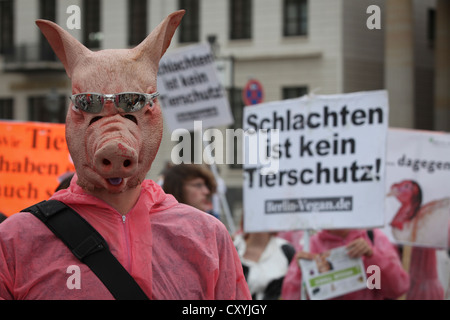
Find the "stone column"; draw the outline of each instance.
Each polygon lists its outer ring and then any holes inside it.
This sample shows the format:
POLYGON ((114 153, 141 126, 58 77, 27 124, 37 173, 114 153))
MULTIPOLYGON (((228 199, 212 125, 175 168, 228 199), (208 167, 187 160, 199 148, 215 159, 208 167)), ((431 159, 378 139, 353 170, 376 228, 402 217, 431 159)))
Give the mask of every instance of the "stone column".
POLYGON ((434 99, 435 103, 434 107, 435 115, 434 121, 435 121, 434 129, 440 131, 450 131, 450 1, 446 0, 438 0, 436 8, 436 22, 435 45, 435 84, 434 99))
POLYGON ((401 128, 414 128, 414 66, 413 33, 413 5, 411 0, 387 0, 385 8, 385 21, 384 25, 385 31, 385 87, 388 91, 390 108, 389 119, 389 126, 401 128))

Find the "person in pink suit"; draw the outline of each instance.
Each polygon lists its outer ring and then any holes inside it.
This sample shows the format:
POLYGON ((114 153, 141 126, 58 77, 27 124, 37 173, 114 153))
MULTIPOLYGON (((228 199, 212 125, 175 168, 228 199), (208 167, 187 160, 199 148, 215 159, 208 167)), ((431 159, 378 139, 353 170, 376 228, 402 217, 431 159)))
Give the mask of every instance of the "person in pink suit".
POLYGON ((409 290, 406 296, 406 300, 443 300, 445 296, 444 288, 440 281, 438 273, 436 248, 430 248, 413 246, 411 252, 411 258, 409 268, 409 273, 411 281, 409 290))
MULTIPOLYGON (((177 202, 173 196, 165 193, 158 184, 145 178, 157 153, 162 138, 163 124, 162 113, 157 98, 156 78, 160 59, 169 46, 172 37, 184 14, 184 9, 171 14, 160 23, 141 44, 131 49, 111 49, 92 52, 55 23, 38 19, 37 24, 63 64, 72 82, 72 101, 66 119, 66 135, 67 143, 76 171, 68 188, 57 192, 50 198, 61 201, 75 210, 97 230, 107 242, 112 253, 136 281, 149 299, 251 299, 237 253, 227 229, 219 220, 192 207, 177 202)), ((112 295, 92 271, 75 257, 72 253, 42 222, 29 212, 21 212, 13 215, 0 225, 0 299, 31 299, 35 300, 70 299, 113 299, 112 295), (78 268, 78 286, 70 285, 72 272, 78 268)))
POLYGON ((301 289, 302 277, 300 268, 298 264, 298 259, 313 259, 318 254, 337 247, 346 246, 350 257, 362 257, 363 263, 366 269, 371 265, 375 265, 379 267, 381 280, 380 289, 375 288, 371 289, 367 288, 355 291, 335 298, 342 300, 372 300, 397 299, 407 292, 409 288, 409 277, 407 272, 403 268, 397 250, 382 231, 378 229, 373 229, 373 244, 366 230, 348 229, 340 229, 336 230, 322 230, 310 237, 310 250, 307 252, 301 250, 297 252, 296 258, 292 260, 282 286, 282 299, 287 300, 296 300, 301 298, 301 289))

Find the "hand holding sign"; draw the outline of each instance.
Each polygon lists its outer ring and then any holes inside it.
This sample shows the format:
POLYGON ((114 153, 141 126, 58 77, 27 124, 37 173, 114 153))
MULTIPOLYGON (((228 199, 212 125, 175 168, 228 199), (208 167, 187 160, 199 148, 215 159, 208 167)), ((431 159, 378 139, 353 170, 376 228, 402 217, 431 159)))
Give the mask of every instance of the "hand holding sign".
POLYGON ((358 238, 353 241, 346 246, 347 250, 347 254, 348 254, 350 258, 358 258, 362 256, 366 256, 369 257, 373 255, 372 247, 370 245, 366 240, 362 238, 358 238))

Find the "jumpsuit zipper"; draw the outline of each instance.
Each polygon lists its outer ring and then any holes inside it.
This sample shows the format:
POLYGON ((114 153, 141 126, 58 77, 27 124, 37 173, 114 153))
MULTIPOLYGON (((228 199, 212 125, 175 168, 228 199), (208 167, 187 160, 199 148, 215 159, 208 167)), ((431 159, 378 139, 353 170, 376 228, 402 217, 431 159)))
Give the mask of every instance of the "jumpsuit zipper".
POLYGON ((123 229, 125 240, 126 251, 127 259, 127 265, 123 267, 125 267, 130 273, 131 271, 131 249, 129 239, 129 234, 127 229, 126 220, 126 215, 122 215, 122 221, 123 229))

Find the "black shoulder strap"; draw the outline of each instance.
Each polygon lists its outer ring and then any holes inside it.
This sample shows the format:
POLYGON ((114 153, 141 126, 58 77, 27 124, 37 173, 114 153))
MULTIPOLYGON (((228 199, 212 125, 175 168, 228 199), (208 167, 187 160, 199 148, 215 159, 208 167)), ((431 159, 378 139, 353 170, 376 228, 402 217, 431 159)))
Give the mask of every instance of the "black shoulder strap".
POLYGON ((295 249, 292 245, 288 244, 285 244, 281 246, 281 248, 283 252, 288 260, 288 262, 289 264, 292 260, 295 254, 295 249))
POLYGON ((368 229, 367 232, 368 236, 372 243, 373 245, 374 243, 374 233, 372 229, 368 229))
POLYGON ((102 236, 84 219, 75 211, 60 201, 52 200, 43 201, 23 210, 31 213, 41 220, 57 237, 61 239, 78 259, 90 267, 90 268, 105 285, 117 300, 148 300, 148 298, 132 277, 114 256, 110 251, 106 242, 102 236))

